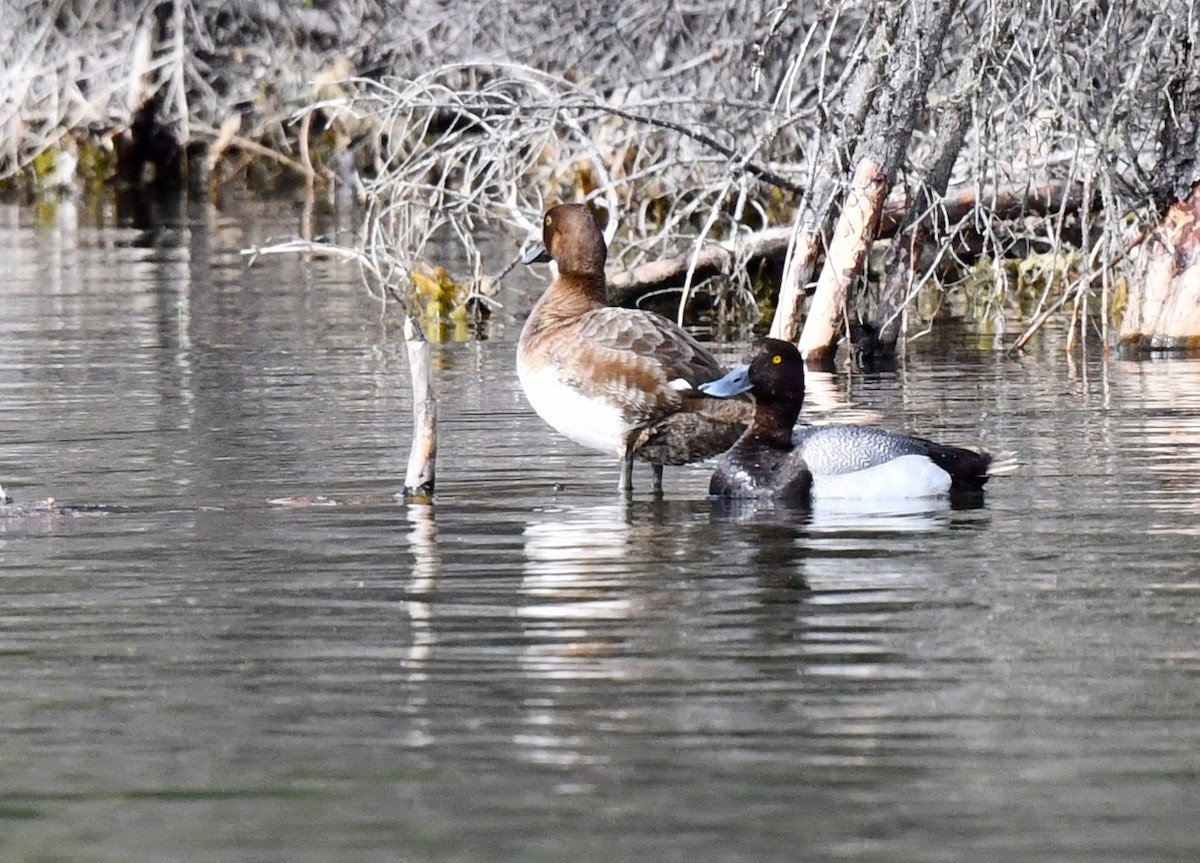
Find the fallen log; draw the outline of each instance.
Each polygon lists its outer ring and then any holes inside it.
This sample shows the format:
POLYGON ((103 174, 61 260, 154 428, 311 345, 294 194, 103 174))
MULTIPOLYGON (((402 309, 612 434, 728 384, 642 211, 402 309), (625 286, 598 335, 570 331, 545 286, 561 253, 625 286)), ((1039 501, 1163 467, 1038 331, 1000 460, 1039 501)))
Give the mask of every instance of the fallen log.
MULTIPOLYGON (((978 206, 996 220, 1006 221, 1025 216, 1043 216, 1063 210, 1070 212, 1079 210, 1083 203, 1083 188, 1078 182, 1043 181, 1026 186, 997 188, 964 184, 951 188, 940 200, 938 223, 954 225, 978 206)), ((766 262, 782 265, 793 229, 789 226, 773 226, 733 240, 707 242, 698 257, 694 279, 699 282, 712 277, 731 275, 738 263, 750 270, 766 262)), ((636 306, 641 298, 653 291, 683 287, 693 252, 688 251, 672 257, 659 259, 610 276, 608 280, 608 296, 610 305, 636 306)), ((894 195, 887 200, 880 214, 877 239, 890 239, 897 232, 909 207, 905 195, 894 195)))

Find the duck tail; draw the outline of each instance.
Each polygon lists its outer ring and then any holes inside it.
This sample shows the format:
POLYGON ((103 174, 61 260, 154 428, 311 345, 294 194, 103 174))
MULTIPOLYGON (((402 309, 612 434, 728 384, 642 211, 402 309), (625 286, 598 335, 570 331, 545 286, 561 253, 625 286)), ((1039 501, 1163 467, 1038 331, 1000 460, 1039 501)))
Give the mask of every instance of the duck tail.
POLYGON ((992 455, 987 468, 986 475, 989 477, 1007 475, 1015 472, 1019 466, 1015 451, 1002 451, 992 455))

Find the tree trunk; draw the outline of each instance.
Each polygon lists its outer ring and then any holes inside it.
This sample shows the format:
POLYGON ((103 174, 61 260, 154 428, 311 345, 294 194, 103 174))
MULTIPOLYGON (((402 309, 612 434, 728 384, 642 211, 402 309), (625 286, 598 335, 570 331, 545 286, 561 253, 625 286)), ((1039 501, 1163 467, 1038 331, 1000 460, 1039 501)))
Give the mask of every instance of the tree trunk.
POLYGON ((1156 201, 1165 211, 1162 221, 1139 251, 1134 275, 1129 281, 1127 301, 1118 332, 1121 346, 1132 351, 1200 350, 1200 71, 1197 67, 1195 33, 1172 46, 1179 56, 1178 73, 1168 86, 1166 96, 1170 108, 1160 136, 1161 159, 1156 174, 1156 201))
POLYGON ((1128 288, 1128 298, 1120 329, 1120 341, 1123 346, 1134 351, 1190 351, 1200 348, 1200 184, 1196 184, 1186 198, 1171 205, 1161 224, 1139 251, 1137 268, 1128 288))
POLYGON ((406 502, 427 503, 431 501, 435 486, 437 443, 437 405, 432 383, 432 351, 422 329, 415 318, 409 317, 405 320, 404 330, 413 394, 413 433, 404 486, 400 495, 406 502))
POLYGON ((874 236, 888 188, 886 176, 880 166, 864 160, 859 165, 842 209, 799 343, 799 349, 807 364, 818 367, 829 364, 835 352, 849 286, 862 270, 874 236))
POLYGON ((770 330, 771 337, 795 342, 800 332, 805 291, 820 256, 822 240, 833 220, 833 208, 838 198, 839 187, 849 168, 848 155, 838 142, 853 142, 859 138, 875 97, 882 84, 889 44, 895 40, 901 18, 898 5, 885 0, 872 10, 873 34, 859 58, 858 70, 846 90, 842 106, 843 122, 831 132, 828 144, 820 148, 819 161, 813 172, 813 180, 803 199, 792 233, 775 313, 770 330))
POLYGON ((940 57, 942 42, 961 0, 926 0, 903 5, 907 15, 888 60, 886 77, 855 153, 857 161, 855 186, 869 191, 851 204, 858 211, 842 218, 834 241, 847 251, 862 249, 855 272, 844 269, 852 258, 840 254, 835 256, 831 247, 800 341, 801 352, 810 364, 827 363, 836 351, 838 324, 844 314, 848 285, 860 272, 879 223, 879 214, 893 179, 899 172, 917 120, 918 108, 924 103, 940 57), (859 237, 842 236, 843 230, 860 230, 859 237))
POLYGON ((891 242, 885 261, 885 275, 866 331, 870 337, 857 340, 853 346, 859 362, 869 362, 894 357, 901 332, 902 312, 917 277, 920 255, 936 224, 945 220, 945 197, 954 165, 962 148, 971 120, 971 86, 984 62, 982 53, 977 62, 964 63, 955 78, 951 102, 941 109, 930 167, 914 185, 914 192, 909 197, 904 223, 891 242))

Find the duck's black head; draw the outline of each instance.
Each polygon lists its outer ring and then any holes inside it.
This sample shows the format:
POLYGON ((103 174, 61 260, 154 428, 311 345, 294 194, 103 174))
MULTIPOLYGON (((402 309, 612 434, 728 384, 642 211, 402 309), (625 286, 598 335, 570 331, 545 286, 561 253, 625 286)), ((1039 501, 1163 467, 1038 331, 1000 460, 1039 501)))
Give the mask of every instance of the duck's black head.
POLYGON ((740 362, 747 367, 747 375, 757 403, 794 404, 798 412, 804 396, 804 361, 795 345, 789 342, 772 338, 761 338, 752 343, 740 362))
POLYGON ((523 259, 524 263, 546 262, 551 259, 558 263, 559 273, 603 278, 606 259, 606 247, 603 232, 596 216, 590 207, 584 204, 560 204, 550 209, 545 215, 543 221, 543 245, 532 249, 523 259))
POLYGON ((790 446, 791 430, 799 415, 804 395, 804 362, 797 348, 789 342, 770 338, 761 338, 752 343, 739 364, 722 378, 700 386, 700 390, 709 395, 726 398, 745 392, 752 392, 756 407, 751 430, 757 438, 782 441, 790 446))
POLYGON ((737 366, 721 379, 702 385, 700 389, 710 395, 727 398, 745 392, 751 392, 758 404, 795 404, 798 411, 804 397, 804 362, 797 348, 789 342, 771 338, 761 338, 752 343, 737 366))

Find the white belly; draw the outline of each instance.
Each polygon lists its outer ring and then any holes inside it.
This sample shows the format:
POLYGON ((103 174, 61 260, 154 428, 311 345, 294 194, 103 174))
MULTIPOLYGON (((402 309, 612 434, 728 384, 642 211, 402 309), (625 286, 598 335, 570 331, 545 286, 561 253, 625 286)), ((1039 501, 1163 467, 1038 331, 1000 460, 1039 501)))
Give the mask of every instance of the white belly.
POLYGON ((585 447, 622 456, 624 452, 625 441, 631 429, 618 406, 602 400, 587 398, 560 382, 552 370, 546 369, 531 371, 518 362, 518 376, 528 401, 540 417, 556 430, 573 441, 585 447))
POLYGON ((948 494, 951 483, 951 476, 925 456, 913 454, 899 457, 867 469, 839 474, 814 474, 812 492, 814 498, 835 499, 891 499, 936 497, 948 494))

